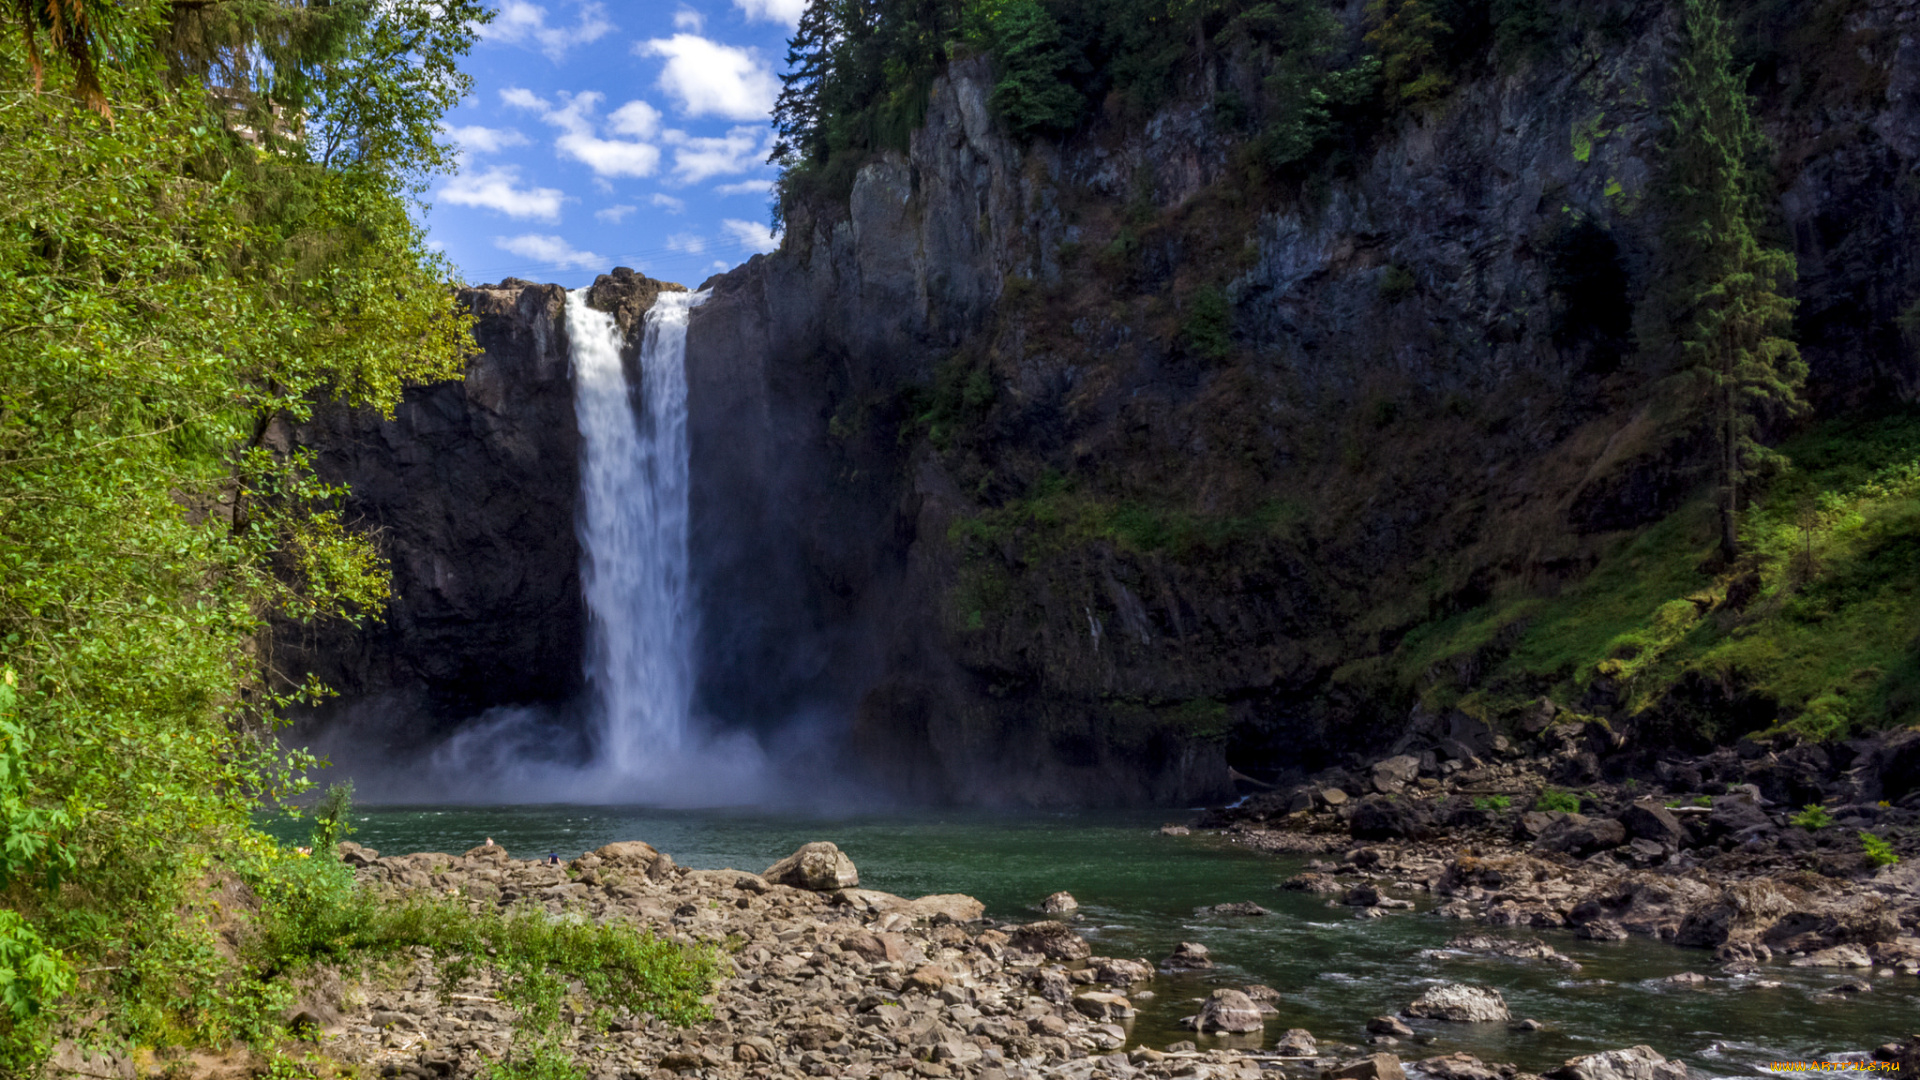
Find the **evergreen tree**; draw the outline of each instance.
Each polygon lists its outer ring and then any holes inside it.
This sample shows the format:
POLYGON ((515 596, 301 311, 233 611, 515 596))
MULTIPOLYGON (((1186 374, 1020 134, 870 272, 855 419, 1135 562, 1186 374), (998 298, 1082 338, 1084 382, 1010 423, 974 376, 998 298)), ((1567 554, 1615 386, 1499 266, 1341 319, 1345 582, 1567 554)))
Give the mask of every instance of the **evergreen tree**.
POLYGON ((1760 237, 1765 206, 1757 189, 1756 161, 1765 144, 1753 118, 1742 74, 1733 69, 1731 31, 1714 0, 1683 0, 1683 48, 1674 65, 1664 150, 1671 208, 1667 232, 1671 299, 1676 305, 1682 354, 1702 385, 1702 410, 1714 433, 1719 490, 1720 547, 1724 558, 1739 552, 1738 511, 1743 481, 1751 469, 1774 455, 1754 438, 1763 413, 1795 413, 1805 408, 1800 393, 1808 369, 1789 335, 1794 302, 1782 292, 1796 276, 1792 254, 1769 246, 1760 237))

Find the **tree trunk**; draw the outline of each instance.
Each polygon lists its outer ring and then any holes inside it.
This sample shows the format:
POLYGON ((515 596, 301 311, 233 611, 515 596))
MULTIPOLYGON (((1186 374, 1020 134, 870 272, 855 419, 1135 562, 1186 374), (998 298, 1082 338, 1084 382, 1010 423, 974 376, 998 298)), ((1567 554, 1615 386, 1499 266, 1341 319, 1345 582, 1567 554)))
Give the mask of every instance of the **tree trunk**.
POLYGON ((1720 551, 1724 561, 1731 562, 1739 555, 1737 511, 1739 447, 1734 384, 1731 359, 1732 349, 1726 349, 1724 353, 1721 384, 1719 388, 1719 422, 1721 449, 1720 530, 1720 551))

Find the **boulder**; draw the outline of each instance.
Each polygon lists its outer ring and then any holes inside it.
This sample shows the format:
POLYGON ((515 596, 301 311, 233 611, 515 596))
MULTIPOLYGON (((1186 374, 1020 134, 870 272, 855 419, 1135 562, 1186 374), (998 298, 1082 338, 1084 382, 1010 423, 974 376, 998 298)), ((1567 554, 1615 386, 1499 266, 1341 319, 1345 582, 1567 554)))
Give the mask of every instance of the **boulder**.
POLYGON ((1768 881, 1739 882, 1726 887, 1715 902, 1689 911, 1682 920, 1673 940, 1675 944, 1685 947, 1715 948, 1730 940, 1751 940, 1761 935, 1792 909, 1791 901, 1768 881))
POLYGON ((1022 925, 1009 930, 1009 944, 1014 948, 1043 955, 1053 960, 1070 961, 1086 959, 1092 954, 1091 946, 1064 923, 1048 920, 1022 925))
POLYGON ((1293 1028, 1280 1037, 1273 1048, 1275 1054, 1291 1057, 1308 1057, 1315 1056, 1317 1052, 1317 1042, 1307 1029, 1293 1028))
POLYGON ((1617 847, 1626 842, 1627 835, 1624 826, 1618 820, 1573 813, 1552 824, 1541 834, 1535 844, 1536 848, 1582 858, 1600 851, 1617 847))
POLYGON ((1872 968, 1872 962, 1866 951, 1857 944, 1843 944, 1815 952, 1792 961, 1790 966, 1799 967, 1872 968))
POLYGON ((1262 1030, 1264 1016, 1256 1003, 1243 992, 1235 989, 1223 988, 1212 992, 1191 1025, 1200 1032, 1214 1032, 1242 1033, 1262 1030))
POLYGON ((1346 1061, 1322 1073, 1323 1080, 1395 1080, 1405 1080, 1406 1075, 1397 1056, 1389 1053, 1378 1053, 1346 1061))
POLYGON ((1419 1070, 1434 1080, 1502 1080, 1503 1072, 1464 1052, 1424 1059, 1418 1063, 1419 1070))
POLYGON ((374 860, 379 858, 379 852, 351 841, 342 840, 336 846, 338 857, 348 866, 359 868, 370 865, 374 860))
POLYGON ((1212 967, 1213 963, 1205 946, 1197 943, 1183 942, 1178 944, 1162 966, 1172 969, 1203 969, 1212 967))
POLYGON ((853 862, 831 842, 811 842, 803 845, 792 854, 769 867, 762 875, 767 881, 807 890, 828 892, 859 886, 859 876, 853 862))
POLYGON ((1391 800, 1381 796, 1374 796, 1354 803, 1348 821, 1351 836, 1358 840, 1380 840, 1425 839, 1431 832, 1431 818, 1429 808, 1421 801, 1409 799, 1391 800))
POLYGON ((1388 1015, 1374 1017, 1367 1022, 1366 1031, 1372 1035, 1382 1035, 1402 1039, 1411 1039, 1414 1035, 1413 1029, 1397 1017, 1388 1015))
POLYGON ((1671 1061, 1644 1044, 1629 1048, 1610 1051, 1570 1059, 1561 1066, 1544 1074, 1548 1080, 1687 1080, 1687 1069, 1680 1061, 1671 1061))
POLYGON ((1038 906, 1041 911, 1048 914, 1058 914, 1076 911, 1080 907, 1077 901, 1069 892, 1060 891, 1046 897, 1038 906))
POLYGON ((1432 986, 1405 1010, 1406 1015, 1417 1018, 1468 1023, 1505 1022, 1513 1019, 1502 995, 1496 989, 1459 984, 1444 983, 1432 986))
POLYGON ((1419 757, 1403 754, 1374 763, 1371 770, 1371 780, 1374 790, 1384 794, 1398 793, 1418 778, 1420 769, 1419 757))
POLYGON ((1643 801, 1632 804, 1621 815, 1619 821, 1630 837, 1653 842, 1667 848, 1676 849, 1683 845, 1686 835, 1685 829, 1674 814, 1659 802, 1643 801))
POLYGON ((841 948, 869 962, 898 962, 904 959, 906 954, 906 941, 902 935, 890 933, 857 933, 842 940, 841 948))
POLYGON ((1097 980, 1111 986, 1126 987, 1138 982, 1150 981, 1154 976, 1154 968, 1144 960, 1105 958, 1091 958, 1089 965, 1097 980))
POLYGON ((1197 909, 1195 914, 1202 915, 1241 917, 1262 917, 1270 914, 1269 910, 1251 902, 1234 902, 1214 905, 1197 909))
POLYGON ((1126 997, 1116 993, 1089 991, 1075 996, 1072 1000, 1072 1005, 1076 1012, 1096 1022, 1105 1022, 1128 1019, 1135 1015, 1135 1011, 1126 997))
POLYGON ((505 848, 490 840, 486 843, 472 848, 463 853, 463 857, 481 859, 498 862, 506 862, 510 858, 505 848))
POLYGON ((896 912, 916 921, 927 921, 935 924, 976 922, 984 916, 984 904, 976 899, 963 894, 935 894, 916 898, 896 908, 896 912))
POLYGON ((608 844, 594 850, 591 854, 599 859, 603 865, 650 867, 661 855, 651 844, 641 841, 621 841, 608 844))

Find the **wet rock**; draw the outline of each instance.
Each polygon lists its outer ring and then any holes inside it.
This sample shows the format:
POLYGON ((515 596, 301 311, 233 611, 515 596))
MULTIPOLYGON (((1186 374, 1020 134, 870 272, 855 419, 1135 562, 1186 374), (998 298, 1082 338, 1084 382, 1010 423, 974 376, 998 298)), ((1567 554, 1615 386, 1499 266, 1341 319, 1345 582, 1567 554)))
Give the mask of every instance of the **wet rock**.
POLYGON ((1715 960, 1724 964, 1759 964, 1771 959, 1772 951, 1765 943, 1747 941, 1725 942, 1715 949, 1715 960))
POLYGON ((1014 948, 1042 955, 1055 960, 1068 961, 1082 960, 1092 955, 1091 946, 1068 926, 1060 922, 1048 920, 1018 926, 1009 930, 1009 944, 1014 948))
POLYGON ((1699 987, 1705 985, 1710 981, 1706 976, 1692 972, 1683 972, 1665 977, 1661 982, 1674 985, 1699 987))
POLYGON ((1488 954, 1516 959, 1540 960, 1577 970, 1580 966, 1577 962, 1543 942, 1536 940, 1520 941, 1496 938, 1485 935, 1464 935, 1451 940, 1445 945, 1446 949, 1488 954))
POLYGON ((1069 892, 1060 891, 1046 897, 1040 904, 1039 908, 1043 913, 1052 914, 1058 914, 1076 911, 1080 907, 1077 901, 1069 892))
POLYGON ((1264 1016, 1254 1001, 1241 991, 1223 988, 1214 991, 1202 1006, 1198 1016, 1191 1018, 1191 1026, 1201 1032, 1216 1032, 1241 1033, 1261 1030, 1264 1023, 1264 1016))
POLYGON ((1196 910, 1196 915, 1204 915, 1238 917, 1262 917, 1270 914, 1269 910, 1251 902, 1234 902, 1203 907, 1196 910))
POLYGON ((1791 902, 1770 881, 1739 882, 1726 887, 1714 903, 1688 912, 1683 918, 1675 934, 1675 944, 1688 947, 1714 948, 1732 939, 1750 940, 1761 935, 1792 908, 1791 902))
POLYGON ((1370 884, 1364 883, 1353 886, 1348 890, 1343 899, 1343 903, 1349 906, 1360 907, 1371 907, 1378 906, 1381 901, 1381 896, 1377 888, 1370 884))
POLYGON ((1307 1029, 1293 1028, 1282 1035, 1273 1047, 1273 1052, 1282 1056, 1297 1057, 1306 1057, 1315 1056, 1317 1052, 1317 1041, 1307 1029))
POLYGON ((1388 1015, 1374 1017, 1367 1022, 1366 1030, 1369 1034, 1390 1036, 1402 1039, 1411 1039, 1414 1035, 1413 1029, 1397 1017, 1388 1015))
POLYGON ((1504 1022, 1512 1018, 1504 999, 1497 989, 1448 983, 1433 985, 1405 1010, 1406 1015, 1417 1018, 1467 1023, 1504 1022))
POLYGON ((859 886, 859 877, 854 863, 832 842, 813 842, 803 845, 792 854, 769 867, 761 876, 770 882, 808 890, 825 892, 859 886))
POLYGON ((1536 1019, 1528 1018, 1515 1021, 1509 1025, 1509 1029, 1518 1032, 1532 1032, 1541 1030, 1546 1026, 1536 1019))
POLYGON ((1183 942, 1178 944, 1161 966, 1172 969, 1203 969, 1212 967, 1213 963, 1205 946, 1197 943, 1183 942))
POLYGON ((1826 992, 1830 994, 1845 995, 1852 995, 1871 992, 1872 984, 1866 979, 1855 978, 1843 981, 1827 988, 1826 992))
POLYGON ((1687 1069, 1680 1061, 1671 1061, 1644 1044, 1629 1048, 1610 1051, 1570 1059, 1561 1066, 1544 1074, 1547 1080, 1687 1080, 1687 1069))
POLYGON ((1425 1059, 1418 1063, 1419 1070, 1435 1080, 1502 1080, 1503 1074, 1501 1070, 1490 1066, 1468 1053, 1459 1052, 1452 1054, 1425 1059))
POLYGON ((1322 1071, 1322 1080, 1405 1080, 1405 1072, 1397 1055, 1385 1053, 1376 1053, 1367 1056, 1342 1062, 1331 1069, 1322 1071))
POLYGON ((1170 836, 1185 836, 1190 834, 1191 830, 1188 826, 1175 824, 1166 824, 1161 827, 1159 831, 1161 835, 1170 836))
POLYGON ((1335 878, 1328 874, 1316 872, 1304 872, 1283 880, 1278 887, 1284 891, 1296 891, 1317 894, 1327 894, 1345 891, 1346 887, 1335 878))
POLYGON ((1820 950, 1809 955, 1792 960, 1791 967, 1872 968, 1872 960, 1864 949, 1857 945, 1846 944, 1820 950))
POLYGON ((1580 925, 1575 934, 1584 939, 1599 941, 1613 941, 1626 940, 1630 935, 1618 922, 1606 919, 1596 919, 1580 925))

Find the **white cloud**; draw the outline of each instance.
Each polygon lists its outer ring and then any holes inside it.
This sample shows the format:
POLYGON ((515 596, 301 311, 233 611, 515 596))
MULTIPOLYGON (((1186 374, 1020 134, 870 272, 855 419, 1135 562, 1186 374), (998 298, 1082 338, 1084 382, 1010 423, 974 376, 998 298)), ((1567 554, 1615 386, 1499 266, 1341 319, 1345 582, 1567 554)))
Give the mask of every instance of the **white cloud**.
POLYGON ((668 237, 667 244, 669 249, 676 252, 696 254, 704 251, 706 247, 706 240, 697 234, 681 233, 668 237))
POLYGON ((693 137, 678 131, 667 131, 662 138, 675 147, 674 179, 682 183, 695 183, 716 176, 745 172, 764 163, 765 152, 763 128, 742 126, 733 128, 723 137, 693 137))
POLYGON ((570 48, 591 43, 617 28, 605 18, 603 5, 596 3, 580 4, 578 21, 572 26, 547 26, 547 9, 528 0, 503 0, 496 18, 480 31, 485 39, 506 44, 536 47, 552 61, 559 62, 570 48))
POLYGON ((714 193, 725 196, 749 194, 771 194, 774 182, 770 179, 759 179, 719 185, 712 189, 714 193))
POLYGON ((619 204, 596 211, 594 216, 598 220, 616 225, 622 222, 624 218, 633 213, 638 208, 628 204, 619 204))
POLYGON ((574 249, 568 242, 557 236, 534 234, 525 234, 514 237, 496 237, 494 242, 496 247, 555 268, 590 270, 604 267, 607 261, 593 252, 574 249))
POLYGON ((684 200, 661 193, 655 193, 650 200, 652 206, 662 209, 674 214, 685 212, 686 204, 684 200))
POLYGON ((704 15, 690 8, 683 6, 676 11, 673 18, 673 22, 675 30, 683 30, 698 33, 704 26, 704 15))
POLYGON ((664 57, 667 62, 658 81, 659 88, 679 100, 682 111, 691 116, 715 115, 733 119, 756 120, 769 116, 779 91, 778 80, 755 50, 730 46, 691 34, 680 33, 668 38, 635 43, 636 55, 664 57))
POLYGON ((755 252, 769 252, 778 248, 780 242, 779 236, 771 231, 770 227, 764 224, 737 219, 724 219, 721 224, 723 229, 730 237, 733 243, 755 252))
POLYGON ((636 99, 628 102, 612 112, 608 118, 608 127, 615 133, 641 139, 650 138, 658 134, 661 115, 658 110, 645 101, 636 99))
MULTIPOLYGON (((503 89, 500 97, 509 106, 535 112, 543 122, 562 131, 553 144, 561 155, 585 164, 599 176, 645 177, 657 170, 661 154, 658 147, 642 141, 604 138, 595 134, 595 110, 604 95, 591 91, 573 95, 562 95, 564 102, 560 107, 522 88, 503 89)), ((620 133, 635 134, 652 130, 658 124, 659 112, 638 99, 622 106, 609 117, 609 127, 620 133)))
POLYGON ((731 269, 731 264, 724 260, 714 260, 709 267, 709 271, 722 271, 731 269))
POLYGON ((807 0, 734 0, 735 6, 741 10, 751 19, 784 23, 790 27, 796 27, 804 11, 807 0))
POLYGON ((541 187, 521 187, 517 167, 497 166, 480 173, 455 175, 438 193, 440 198, 453 204, 493 210, 516 219, 528 218, 549 222, 557 222, 564 197, 560 190, 541 187))
POLYGON ((490 128, 478 125, 448 127, 443 130, 468 155, 496 153, 505 148, 524 145, 528 142, 527 138, 517 130, 509 128, 490 128))

